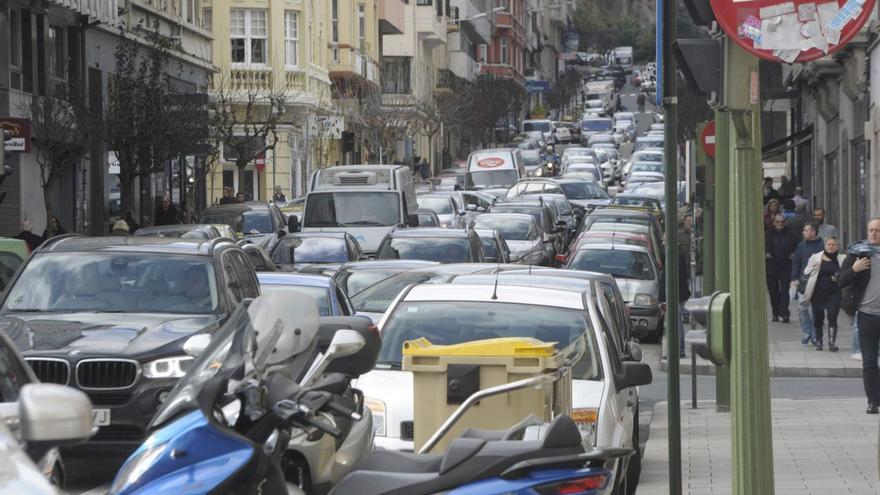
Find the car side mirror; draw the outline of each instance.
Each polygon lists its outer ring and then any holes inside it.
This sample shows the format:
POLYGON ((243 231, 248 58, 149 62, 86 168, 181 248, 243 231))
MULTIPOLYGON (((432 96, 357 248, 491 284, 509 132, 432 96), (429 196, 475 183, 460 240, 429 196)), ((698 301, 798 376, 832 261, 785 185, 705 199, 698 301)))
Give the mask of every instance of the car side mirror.
POLYGON ((419 219, 417 214, 408 214, 406 220, 406 225, 409 227, 418 227, 419 225, 419 219))
POLYGON ((94 434, 92 405, 88 397, 81 391, 68 387, 54 384, 34 383, 23 386, 19 396, 19 416, 22 438, 30 444, 50 444, 57 445, 78 443, 86 440, 94 434))
POLYGON ((287 220, 288 224, 288 231, 292 233, 300 231, 300 225, 298 217, 294 215, 290 215, 287 220))
POLYGON ((466 206, 466 210, 469 211, 476 211, 477 209, 477 205, 475 204, 467 204, 466 206))
POLYGON ((622 388, 628 388, 646 385, 652 383, 652 374, 650 366, 648 364, 639 362, 623 362, 623 371, 622 388))
POLYGON ((515 254, 511 254, 509 258, 511 263, 517 263, 522 260, 521 259, 520 255, 515 254))
POLYGON ((183 343, 183 352, 192 357, 198 357, 207 348, 211 341, 211 336, 207 334, 198 334, 190 337, 183 343))

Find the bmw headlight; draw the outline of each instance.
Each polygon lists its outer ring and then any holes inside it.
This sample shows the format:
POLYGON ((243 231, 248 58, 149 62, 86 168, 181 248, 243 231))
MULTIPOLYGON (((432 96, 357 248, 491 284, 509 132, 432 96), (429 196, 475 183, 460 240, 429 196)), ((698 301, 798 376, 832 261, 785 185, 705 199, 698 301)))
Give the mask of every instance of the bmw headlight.
POLYGON ((371 410, 373 418, 373 430, 375 436, 386 436, 386 407, 384 402, 380 400, 368 397, 364 399, 364 405, 371 410))
POLYGON ((637 294, 634 299, 634 304, 638 306, 648 306, 656 304, 656 300, 651 295, 647 294, 637 294))
POLYGON ((190 366, 194 358, 190 356, 179 356, 155 360, 147 363, 143 367, 143 373, 144 377, 152 379, 175 378, 179 378, 183 377, 190 366))

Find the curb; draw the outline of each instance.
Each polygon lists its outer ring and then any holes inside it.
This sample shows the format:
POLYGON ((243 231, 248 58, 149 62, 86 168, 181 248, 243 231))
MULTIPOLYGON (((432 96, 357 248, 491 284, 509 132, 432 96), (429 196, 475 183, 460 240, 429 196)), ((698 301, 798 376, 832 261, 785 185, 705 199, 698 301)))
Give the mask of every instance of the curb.
MULTIPOLYGON (((844 368, 838 367, 803 367, 769 366, 769 376, 774 377, 813 377, 836 378, 862 378, 862 371, 861 367, 848 367, 844 368)), ((698 363, 696 367, 696 375, 714 376, 716 367, 712 364, 698 363)), ((686 358, 687 362, 680 362, 679 368, 681 374, 691 374, 692 367, 690 362, 690 358, 686 358)), ((663 359, 660 362, 661 371, 667 372, 667 360, 663 359)))

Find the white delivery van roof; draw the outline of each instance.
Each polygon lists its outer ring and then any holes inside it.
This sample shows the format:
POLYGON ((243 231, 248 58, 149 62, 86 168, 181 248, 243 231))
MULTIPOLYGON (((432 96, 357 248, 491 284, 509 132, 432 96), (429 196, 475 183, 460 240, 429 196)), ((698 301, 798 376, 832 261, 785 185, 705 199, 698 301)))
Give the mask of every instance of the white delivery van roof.
POLYGON ((467 172, 484 171, 499 169, 511 169, 515 167, 513 160, 513 148, 500 148, 498 149, 489 149, 472 152, 469 159, 467 172))
POLYGON ((348 188, 379 190, 399 190, 403 185, 400 175, 411 176, 408 167, 400 165, 347 165, 343 166, 334 166, 319 170, 314 174, 310 190, 322 190, 348 188))

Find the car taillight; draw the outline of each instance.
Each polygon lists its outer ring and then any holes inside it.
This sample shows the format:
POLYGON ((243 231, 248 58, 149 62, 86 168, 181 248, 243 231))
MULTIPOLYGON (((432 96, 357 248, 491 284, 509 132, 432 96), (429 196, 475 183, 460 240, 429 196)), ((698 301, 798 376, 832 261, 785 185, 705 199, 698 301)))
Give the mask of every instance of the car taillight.
POLYGON ((587 495, 592 493, 596 490, 601 490, 605 488, 609 480, 608 474, 600 472, 585 477, 572 480, 568 480, 551 484, 544 485, 533 488, 539 495, 587 495))

